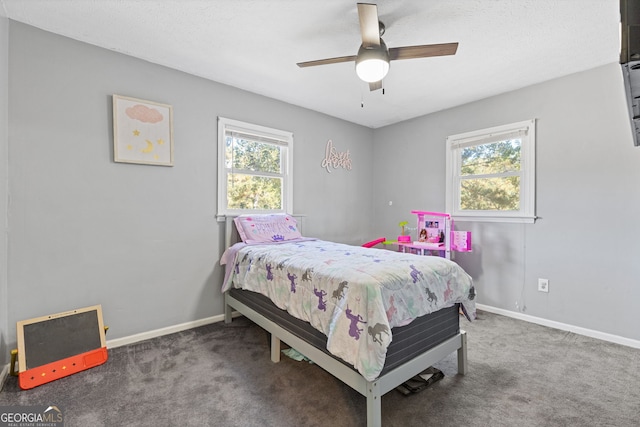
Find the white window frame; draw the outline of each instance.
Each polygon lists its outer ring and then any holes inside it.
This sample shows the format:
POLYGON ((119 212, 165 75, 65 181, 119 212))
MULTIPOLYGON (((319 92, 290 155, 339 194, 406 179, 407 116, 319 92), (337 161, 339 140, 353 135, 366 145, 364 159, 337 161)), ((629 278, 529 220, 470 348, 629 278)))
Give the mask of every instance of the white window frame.
POLYGON ((465 221, 510 222, 525 223, 531 223, 535 222, 535 119, 449 136, 446 141, 446 209, 455 219, 465 221), (520 209, 516 211, 460 210, 461 168, 461 153, 463 148, 505 140, 516 136, 521 138, 520 190, 520 209))
POLYGON ((218 219, 222 220, 227 216, 231 216, 250 213, 276 213, 281 212, 292 213, 293 203, 293 133, 223 117, 218 117, 218 207, 217 211, 218 219), (255 136, 257 139, 264 138, 271 140, 277 140, 281 146, 282 164, 282 209, 274 210, 227 209, 227 175, 229 171, 226 166, 225 157, 225 136, 228 130, 255 136))

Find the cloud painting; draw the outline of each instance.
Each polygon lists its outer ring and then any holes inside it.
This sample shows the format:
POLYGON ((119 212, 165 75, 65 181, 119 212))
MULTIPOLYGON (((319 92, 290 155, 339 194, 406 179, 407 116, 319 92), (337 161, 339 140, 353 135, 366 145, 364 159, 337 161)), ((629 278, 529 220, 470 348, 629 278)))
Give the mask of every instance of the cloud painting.
POLYGON ((118 162, 173 166, 173 141, 172 118, 172 106, 128 97, 113 95, 114 133, 114 161, 118 162))

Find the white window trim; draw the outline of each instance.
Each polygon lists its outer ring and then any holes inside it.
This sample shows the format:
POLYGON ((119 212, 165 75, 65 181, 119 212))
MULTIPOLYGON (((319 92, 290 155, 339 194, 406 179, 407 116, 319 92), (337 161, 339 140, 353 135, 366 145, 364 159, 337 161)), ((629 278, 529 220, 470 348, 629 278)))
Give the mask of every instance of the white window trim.
POLYGON ((245 214, 249 212, 254 214, 265 213, 275 213, 279 212, 292 213, 293 203, 293 176, 292 172, 293 144, 293 133, 240 121, 223 117, 218 117, 218 199, 217 216, 219 221, 223 221, 226 216, 245 214), (282 166, 284 175, 283 184, 283 208, 279 210, 249 210, 227 209, 226 205, 227 197, 227 171, 225 163, 225 135, 227 130, 233 130, 262 137, 279 140, 286 142, 285 153, 282 160, 283 164, 282 166))
POLYGON ((451 214, 454 219, 461 221, 508 222, 523 223, 535 223, 535 144, 536 140, 535 131, 535 119, 524 121, 475 131, 449 136, 446 141, 446 211, 451 214), (522 132, 526 135, 522 138, 521 155, 521 164, 522 168, 520 192, 521 209, 517 211, 462 211, 458 209, 460 195, 459 191, 460 185, 459 173, 460 169, 460 149, 466 146, 498 141, 522 132))

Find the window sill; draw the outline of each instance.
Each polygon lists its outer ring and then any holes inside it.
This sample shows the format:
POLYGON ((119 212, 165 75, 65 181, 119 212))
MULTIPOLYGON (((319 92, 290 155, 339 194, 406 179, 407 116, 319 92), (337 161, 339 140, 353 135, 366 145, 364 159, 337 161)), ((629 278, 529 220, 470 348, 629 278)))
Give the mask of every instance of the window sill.
POLYGON ((485 216, 473 215, 460 215, 452 214, 452 218, 456 221, 465 222, 474 222, 517 223, 535 223, 538 217, 520 216, 493 216, 489 215, 485 216))

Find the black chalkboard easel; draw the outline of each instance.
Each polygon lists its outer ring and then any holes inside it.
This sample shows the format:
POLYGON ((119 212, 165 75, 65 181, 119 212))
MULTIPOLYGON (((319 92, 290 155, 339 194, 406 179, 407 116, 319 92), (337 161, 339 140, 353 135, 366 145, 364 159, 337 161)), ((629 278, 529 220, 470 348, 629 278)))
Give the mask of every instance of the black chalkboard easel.
POLYGON ((105 339, 105 331, 102 316, 102 309, 100 305, 96 305, 62 313, 54 314, 17 322, 19 381, 21 389, 28 389, 96 366, 105 362, 108 358, 105 339))

